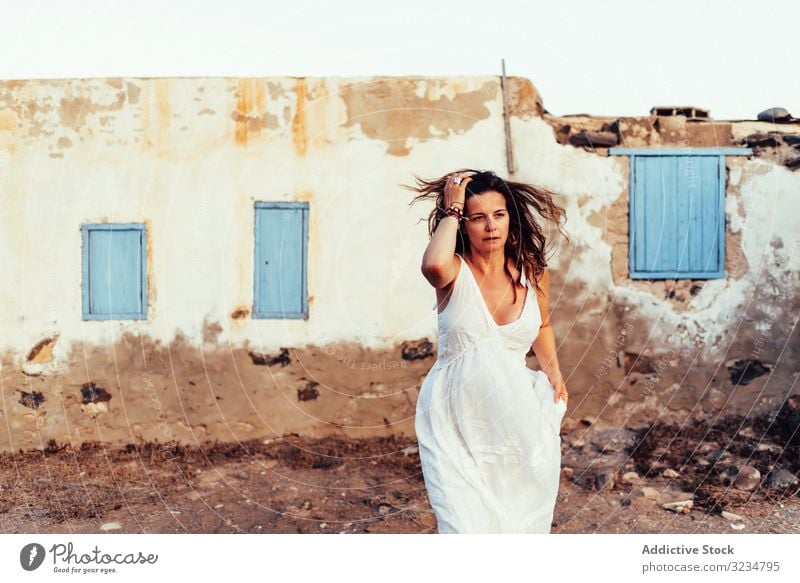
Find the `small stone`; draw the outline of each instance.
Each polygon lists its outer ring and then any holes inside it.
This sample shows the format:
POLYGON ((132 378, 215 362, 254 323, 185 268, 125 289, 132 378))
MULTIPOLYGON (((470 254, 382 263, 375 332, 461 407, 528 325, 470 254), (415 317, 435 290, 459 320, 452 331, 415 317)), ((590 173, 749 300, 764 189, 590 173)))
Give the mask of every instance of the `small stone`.
POLYGON ((621 484, 631 484, 640 481, 641 479, 640 475, 634 471, 625 472, 621 478, 621 484))
POLYGON ((753 491, 758 487, 761 481, 761 474, 759 470, 753 466, 748 464, 742 467, 739 471, 739 473, 733 483, 735 488, 747 491, 753 491))
POLYGON ((761 481, 761 474, 759 470, 752 465, 746 464, 740 467, 733 465, 728 467, 720 473, 719 478, 720 484, 727 487, 731 485, 737 489, 747 491, 753 491, 758 487, 761 481))
POLYGON ((696 447, 696 452, 699 454, 706 454, 715 450, 718 449, 718 444, 712 441, 705 441, 696 447))
POLYGON ((723 448, 724 449, 718 449, 710 453, 708 457, 708 460, 713 463, 718 463, 731 459, 731 454, 727 450, 723 448))
POLYGON ((742 517, 734 513, 726 511, 722 511, 721 514, 722 517, 730 521, 743 521, 742 517))
POLYGON ((111 522, 103 524, 100 528, 100 529, 104 531, 117 530, 122 528, 120 523, 118 522, 111 522))
POLYGON ((757 451, 768 451, 776 453, 780 453, 784 450, 781 446, 772 443, 762 442, 756 446, 757 451))
POLYGON ((605 467, 590 467, 582 469, 577 475, 571 476, 572 482, 585 489, 594 491, 607 490, 613 490, 616 481, 615 477, 616 469, 605 467))
POLYGON ((662 505, 663 508, 669 510, 673 511, 677 513, 689 513, 693 506, 693 500, 689 499, 684 500, 666 503, 662 505))
POLYGON ((566 479, 570 479, 574 474, 574 469, 570 467, 563 467, 561 470, 561 475, 566 479))
POLYGON ((645 498, 650 499, 656 500, 660 497, 660 493, 657 489, 650 487, 642 487, 641 492, 645 498))
POLYGON ((727 487, 732 485, 735 479, 738 474, 738 468, 735 466, 729 466, 722 471, 718 476, 718 480, 721 485, 727 487))
POLYGON ((224 506, 225 505, 221 503, 214 506, 215 509, 223 508, 224 506))
POLYGON ((580 449, 584 447, 586 442, 583 438, 579 437, 567 437, 567 441, 571 447, 576 449, 580 449))
POLYGON ((417 454, 419 450, 418 446, 409 446, 409 447, 402 449, 401 452, 406 456, 417 454))
POLYGON ((779 490, 784 490, 797 487, 800 481, 796 475, 784 469, 773 469, 767 474, 766 481, 767 486, 779 490))
POLYGON ((663 478, 673 479, 679 477, 679 473, 671 468, 667 468, 669 469, 665 469, 662 473, 663 478))
POLYGON ((431 527, 435 526, 437 522, 434 513, 429 512, 419 515, 418 521, 421 525, 427 527, 431 527))
POLYGON ((586 439, 599 451, 603 453, 614 453, 627 450, 635 444, 635 433, 629 430, 622 428, 615 428, 597 429, 593 427, 585 432, 586 439))
POLYGON ((379 514, 383 516, 387 515, 391 510, 391 507, 387 505, 383 504, 381 504, 378 509, 379 514))
POLYGON ((730 525, 732 529, 737 530, 741 530, 745 528, 745 525, 742 523, 733 523, 730 525))
POLYGON ((615 471, 611 470, 604 470, 597 473, 595 477, 594 483, 596 490, 608 489, 609 490, 613 489, 615 482, 615 471))

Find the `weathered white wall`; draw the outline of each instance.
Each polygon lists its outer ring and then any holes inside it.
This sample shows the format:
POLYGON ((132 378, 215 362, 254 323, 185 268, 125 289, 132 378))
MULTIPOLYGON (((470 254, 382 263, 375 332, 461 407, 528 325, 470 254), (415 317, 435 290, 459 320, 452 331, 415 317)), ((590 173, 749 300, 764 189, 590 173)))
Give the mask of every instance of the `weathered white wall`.
MULTIPOLYGON (((3 350, 26 351, 41 337, 59 333, 57 357, 71 341, 112 342, 126 329, 167 343, 179 329, 193 342, 201 343, 204 321, 221 323, 220 341, 239 345, 248 340, 264 346, 297 345, 322 339, 349 340, 377 347, 430 333, 433 320, 428 309, 432 295, 419 277, 418 258, 427 241, 423 223, 415 224, 426 208, 408 209, 408 195, 397 183, 410 182, 410 172, 441 172, 464 161, 494 167, 502 160, 502 104, 496 92, 482 100, 490 115, 460 136, 446 132, 413 147, 413 156, 388 156, 386 142, 365 137, 360 125, 344 126, 349 114, 339 94, 341 80, 317 79, 300 85, 296 80, 137 79, 11 83, 3 93, 3 195, 2 259, 7 279, 20 284, 3 288, 1 301, 7 308, 1 327, 3 350), (310 202, 309 265, 310 318, 306 321, 230 318, 237 309, 251 310, 253 289, 253 202, 259 200, 301 200, 310 202), (81 320, 81 222, 147 222, 149 239, 149 317, 147 322, 85 322, 81 320), (236 122, 243 115, 268 121, 236 122)), ((463 91, 496 81, 489 79, 460 80, 463 91)), ((420 93, 429 83, 419 82, 420 93)))
MULTIPOLYGON (((150 439, 168 425, 177 439, 239 438, 285 431, 411 432, 415 392, 432 360, 414 361, 407 369, 396 348, 402 341, 437 337, 433 293, 418 271, 426 241, 426 206, 409 207, 412 173, 432 177, 459 167, 484 167, 506 175, 502 95, 497 77, 430 79, 376 77, 312 79, 107 79, 0 82, 0 258, 6 283, 0 290, 0 338, 5 386, 2 414, 13 421, 0 446, 35 445, 50 436, 60 439, 150 439), (149 316, 147 321, 81 321, 81 222, 146 222, 148 229, 149 316), (308 320, 252 320, 254 201, 309 201, 308 320), (280 347, 305 347, 286 370, 256 366, 247 358, 247 349, 276 353, 280 347), (113 400, 98 417, 76 398, 76 388, 91 380, 109 388, 113 400), (235 387, 236 407, 223 415, 198 386, 235 387), (388 359, 398 371, 360 376, 346 362, 374 363, 388 359), (293 396, 296 388, 315 381, 331 392, 307 401, 293 396), (19 402, 21 391, 41 390, 47 403, 35 410, 19 402), (156 408, 141 382, 144 374, 155 381, 161 406, 156 408), (30 348, 51 337, 48 350, 27 363, 30 348), (322 358, 319 346, 336 346, 313 366, 302 358, 322 358)), ((632 281, 626 278, 628 159, 568 144, 560 134, 609 120, 549 116, 530 81, 512 77, 509 82, 516 178, 560 192, 571 243, 552 259, 553 311, 560 356, 578 415, 600 415, 616 421, 727 408, 732 391, 723 362, 729 359, 757 357, 774 365, 784 383, 797 365, 797 349, 784 350, 797 309, 798 245, 800 174, 784 167, 769 151, 750 158, 729 157, 727 279, 701 282, 690 296, 687 282, 677 282, 678 299, 664 297, 671 283, 632 281), (626 353, 659 363, 655 374, 622 371, 626 353)), ((690 125, 666 118, 658 132, 649 118, 621 119, 621 137, 627 146, 696 146, 737 144, 754 132, 775 130, 770 124, 711 122, 690 125)), ((784 387, 760 378, 737 404, 775 406, 784 387)))

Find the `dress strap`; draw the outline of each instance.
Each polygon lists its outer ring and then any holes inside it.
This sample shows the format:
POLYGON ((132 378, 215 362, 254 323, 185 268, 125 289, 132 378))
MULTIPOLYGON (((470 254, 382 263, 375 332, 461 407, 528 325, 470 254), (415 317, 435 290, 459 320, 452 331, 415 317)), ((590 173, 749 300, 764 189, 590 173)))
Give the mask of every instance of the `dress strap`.
POLYGON ((525 267, 525 264, 523 263, 520 270, 521 274, 520 275, 521 283, 528 288, 529 284, 525 267))

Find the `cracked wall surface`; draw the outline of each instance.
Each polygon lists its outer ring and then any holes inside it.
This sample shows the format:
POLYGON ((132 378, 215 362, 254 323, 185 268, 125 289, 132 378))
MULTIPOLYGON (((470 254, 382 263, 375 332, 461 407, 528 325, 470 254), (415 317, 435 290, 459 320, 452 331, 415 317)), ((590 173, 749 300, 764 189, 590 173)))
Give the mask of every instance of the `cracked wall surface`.
MULTIPOLYGON (((43 447, 48 441, 231 440, 288 433, 365 435, 412 434, 415 396, 434 358, 437 332, 432 290, 418 272, 427 237, 422 220, 430 208, 409 207, 411 172, 430 177, 461 167, 485 167, 507 176, 502 91, 497 76, 439 78, 114 78, 0 82, 0 195, 3 211, 0 245, 7 284, 2 291, 2 385, 0 449, 43 447), (254 202, 276 200, 309 202, 308 277, 309 318, 305 320, 252 319, 254 202), (143 321, 82 321, 81 316, 81 223, 140 222, 147 226, 148 319, 143 321), (409 342, 428 348, 415 353, 409 342)), ((553 316, 560 361, 571 393, 569 416, 613 423, 636 423, 776 408, 796 381, 800 206, 795 204, 800 185, 798 125, 649 115, 640 117, 552 116, 530 80, 510 76, 506 84, 517 179, 552 189, 567 211, 569 244, 561 240, 550 262, 553 316), (726 279, 633 281, 628 276, 628 159, 607 154, 610 147, 753 147, 753 155, 726 158, 726 279)))

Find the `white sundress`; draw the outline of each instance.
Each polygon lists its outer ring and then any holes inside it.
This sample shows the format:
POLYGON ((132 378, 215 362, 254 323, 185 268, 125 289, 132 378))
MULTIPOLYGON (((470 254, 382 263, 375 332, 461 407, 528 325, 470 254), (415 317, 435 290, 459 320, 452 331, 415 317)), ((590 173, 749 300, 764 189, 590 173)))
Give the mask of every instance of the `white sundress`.
POLYGON ((436 361, 423 382, 416 406, 415 428, 424 480, 430 503, 436 516, 439 533, 549 533, 559 484, 561 455, 560 428, 567 406, 563 399, 554 402, 554 389, 545 372, 526 367, 526 354, 537 336, 542 321, 535 290, 522 273, 527 295, 520 317, 511 323, 499 326, 491 315, 472 272, 462 257, 457 255, 462 263, 448 302, 438 319, 439 336, 436 361))

